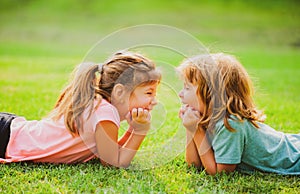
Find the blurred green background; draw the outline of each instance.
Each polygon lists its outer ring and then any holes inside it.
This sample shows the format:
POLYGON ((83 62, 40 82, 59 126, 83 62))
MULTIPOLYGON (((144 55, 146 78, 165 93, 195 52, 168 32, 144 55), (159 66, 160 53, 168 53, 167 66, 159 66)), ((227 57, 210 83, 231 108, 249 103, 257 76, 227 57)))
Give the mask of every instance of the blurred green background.
POLYGON ((169 25, 190 33, 212 52, 226 52, 236 55, 246 67, 253 79, 258 90, 257 102, 260 107, 266 110, 272 122, 276 120, 276 115, 280 115, 282 123, 273 122, 278 129, 283 125, 288 129, 300 128, 299 120, 294 116, 300 113, 295 107, 299 107, 300 63, 299 55, 300 41, 300 19, 299 2, 291 0, 257 1, 259 0, 241 1, 235 0, 203 1, 189 0, 185 1, 149 0, 142 1, 136 0, 129 1, 87 0, 55 0, 51 1, 41 0, 0 0, 0 80, 1 98, 0 109, 24 115, 28 115, 29 119, 42 117, 51 109, 59 92, 75 65, 79 63, 94 44, 109 34, 127 27, 143 24, 158 24, 169 25))
POLYGON ((60 53, 64 55, 82 55, 97 41, 105 35, 125 27, 141 24, 159 24, 170 25, 191 33, 208 47, 213 49, 236 52, 244 48, 256 48, 263 52, 258 46, 269 48, 278 48, 285 47, 297 49, 300 45, 299 24, 299 5, 298 1, 285 0, 263 1, 256 0, 244 1, 233 0, 207 1, 196 1, 191 0, 183 1, 178 0, 170 1, 147 0, 143 1, 135 0, 130 1, 88 0, 66 0, 62 1, 30 0, 0 0, 0 28, 1 54, 19 54, 24 51, 24 55, 56 55, 60 53))

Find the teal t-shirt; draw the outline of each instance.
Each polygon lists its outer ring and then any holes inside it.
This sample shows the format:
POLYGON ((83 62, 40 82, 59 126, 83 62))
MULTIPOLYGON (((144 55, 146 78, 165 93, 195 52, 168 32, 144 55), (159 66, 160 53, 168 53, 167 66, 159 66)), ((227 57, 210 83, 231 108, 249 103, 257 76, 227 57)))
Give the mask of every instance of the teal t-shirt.
POLYGON ((294 175, 300 175, 300 134, 288 134, 278 131, 263 123, 258 123, 259 128, 254 127, 247 119, 241 122, 233 119, 229 119, 229 124, 237 131, 231 132, 225 128, 223 121, 218 122, 214 132, 211 136, 211 141, 214 152, 216 162, 224 164, 237 164, 237 170, 250 172, 256 170, 274 173, 294 175))

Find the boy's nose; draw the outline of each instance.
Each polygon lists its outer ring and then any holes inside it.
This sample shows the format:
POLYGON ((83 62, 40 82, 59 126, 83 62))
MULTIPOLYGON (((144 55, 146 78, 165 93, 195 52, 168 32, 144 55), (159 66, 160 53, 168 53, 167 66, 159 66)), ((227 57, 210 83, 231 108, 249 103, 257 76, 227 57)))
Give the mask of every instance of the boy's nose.
POLYGON ((183 90, 181 90, 178 94, 178 95, 181 99, 183 96, 183 90))

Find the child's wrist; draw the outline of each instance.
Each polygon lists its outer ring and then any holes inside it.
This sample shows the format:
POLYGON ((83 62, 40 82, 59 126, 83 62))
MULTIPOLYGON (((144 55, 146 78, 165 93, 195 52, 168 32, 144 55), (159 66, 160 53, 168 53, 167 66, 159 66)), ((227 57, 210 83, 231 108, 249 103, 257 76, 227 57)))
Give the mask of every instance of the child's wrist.
POLYGON ((187 132, 194 134, 196 132, 197 128, 198 127, 190 126, 189 127, 185 127, 187 132))
POLYGON ((136 133, 145 134, 149 131, 150 127, 150 123, 139 124, 135 123, 137 124, 133 125, 130 126, 132 133, 136 133))
POLYGON ((133 129, 133 131, 131 133, 135 135, 139 135, 143 136, 147 135, 148 131, 149 130, 137 130, 133 129))
POLYGON ((132 133, 134 129, 132 128, 134 127, 129 126, 129 129, 128 127, 127 132, 132 133))

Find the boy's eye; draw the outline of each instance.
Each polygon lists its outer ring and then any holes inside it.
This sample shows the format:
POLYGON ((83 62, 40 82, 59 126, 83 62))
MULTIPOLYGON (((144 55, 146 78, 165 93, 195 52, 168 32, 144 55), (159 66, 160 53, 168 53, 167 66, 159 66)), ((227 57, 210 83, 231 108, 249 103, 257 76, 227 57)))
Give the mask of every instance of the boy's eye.
POLYGON ((188 84, 184 84, 184 89, 188 89, 190 88, 186 85, 188 84))

